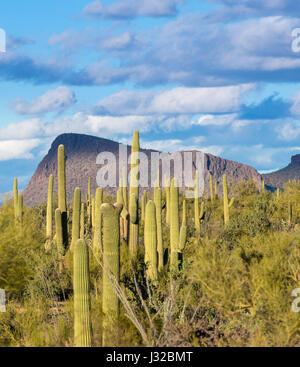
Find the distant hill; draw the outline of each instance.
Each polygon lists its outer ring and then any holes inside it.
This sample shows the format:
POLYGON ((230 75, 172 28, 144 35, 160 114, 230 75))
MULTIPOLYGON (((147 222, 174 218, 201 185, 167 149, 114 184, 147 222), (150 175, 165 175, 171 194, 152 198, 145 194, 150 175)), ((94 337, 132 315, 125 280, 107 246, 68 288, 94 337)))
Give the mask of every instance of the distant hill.
MULTIPOLYGON (((119 143, 106 139, 87 135, 70 133, 61 135, 54 140, 48 153, 39 164, 24 193, 24 200, 27 205, 33 206, 46 201, 47 197, 48 178, 50 174, 54 174, 54 191, 57 192, 57 149, 60 144, 65 145, 66 159, 67 193, 69 197, 69 201, 72 201, 72 197, 75 187, 80 187, 82 190, 82 196, 84 199, 87 192, 88 178, 92 177, 92 192, 94 192, 97 186, 96 181, 96 176, 99 168, 96 164, 96 156, 101 152, 108 151, 118 156, 119 147, 119 143)), ((209 173, 211 173, 214 180, 218 182, 218 191, 222 192, 222 178, 225 172, 227 174, 229 182, 233 180, 237 181, 244 180, 253 179, 258 187, 261 185, 262 177, 254 168, 243 164, 220 158, 210 154, 205 154, 205 186, 208 191, 209 184, 209 173)), ((104 192, 113 194, 116 192, 116 188, 106 188, 104 192)), ((148 150, 140 149, 149 157, 154 150, 148 150)), ((127 146, 128 157, 130 155, 131 147, 127 146)), ((194 159, 196 151, 193 151, 193 159, 194 159)), ((193 165, 193 176, 195 169, 195 165, 193 165)), ((119 176, 116 181, 119 182, 119 176)))
POLYGON ((291 180, 300 180, 300 154, 298 154, 291 157, 291 163, 286 167, 277 171, 267 174, 262 175, 265 181, 265 184, 270 187, 273 188, 280 187, 281 189, 286 181, 291 180))

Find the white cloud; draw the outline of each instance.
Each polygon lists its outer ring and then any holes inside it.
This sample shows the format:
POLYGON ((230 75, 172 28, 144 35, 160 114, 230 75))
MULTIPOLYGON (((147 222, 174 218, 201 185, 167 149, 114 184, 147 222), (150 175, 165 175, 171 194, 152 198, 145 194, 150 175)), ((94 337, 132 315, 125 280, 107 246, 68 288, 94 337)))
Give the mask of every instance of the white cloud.
POLYGON ((29 139, 25 140, 12 140, 0 141, 0 161, 2 161, 14 159, 29 159, 33 158, 33 154, 31 152, 34 148, 38 147, 41 143, 42 142, 38 139, 29 139))
POLYGON ((16 99, 11 104, 16 113, 23 115, 39 115, 44 114, 50 112, 60 112, 73 105, 76 103, 75 93, 69 88, 65 86, 61 86, 53 90, 49 90, 44 94, 34 99, 30 102, 26 102, 21 98, 16 99))

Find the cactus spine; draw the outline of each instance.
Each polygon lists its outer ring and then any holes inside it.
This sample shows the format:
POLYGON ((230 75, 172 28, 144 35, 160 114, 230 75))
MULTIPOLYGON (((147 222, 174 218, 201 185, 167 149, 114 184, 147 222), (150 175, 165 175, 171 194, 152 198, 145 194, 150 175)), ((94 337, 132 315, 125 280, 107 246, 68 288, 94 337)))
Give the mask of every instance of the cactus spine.
POLYGON ((106 203, 101 205, 101 212, 103 227, 103 262, 104 266, 103 271, 103 289, 102 310, 104 314, 102 338, 102 346, 108 346, 115 341, 116 336, 114 332, 115 328, 114 326, 117 321, 118 323, 119 313, 119 301, 116 290, 118 286, 120 275, 120 244, 119 221, 119 215, 122 208, 122 204, 116 204, 115 206, 106 203))
POLYGON ((14 180, 13 193, 14 191, 14 210, 15 220, 19 219, 18 218, 18 181, 16 177, 14 180))
POLYGON ((80 239, 83 239, 85 234, 85 204, 83 203, 81 203, 81 207, 80 220, 80 239))
POLYGON ((58 208, 60 209, 62 218, 63 239, 64 247, 67 248, 68 242, 68 223, 67 212, 66 189, 66 182, 65 159, 65 150, 64 145, 60 145, 58 148, 58 208))
POLYGON ((210 176, 210 194, 211 200, 213 203, 214 199, 214 195, 213 186, 213 181, 211 173, 210 176))
POLYGON ((229 213, 228 196, 227 182, 227 178, 226 173, 223 177, 223 195, 224 213, 224 222, 225 226, 228 224, 229 220, 229 213))
POLYGON ((200 227, 199 208, 199 173, 200 172, 196 171, 195 183, 194 196, 194 219, 196 232, 199 234, 200 232, 200 227))
POLYGON ((101 234, 102 220, 100 211, 102 203, 103 203, 103 189, 98 187, 96 191, 96 194, 94 206, 94 225, 93 246, 94 250, 98 255, 101 253, 102 249, 102 239, 101 234))
POLYGON ((90 284, 88 250, 85 243, 81 238, 75 242, 73 258, 73 270, 74 306, 74 341, 75 347, 91 347, 92 343, 92 333, 90 309, 90 284))
POLYGON ((156 208, 154 203, 151 199, 146 205, 145 218, 144 240, 145 248, 145 263, 147 266, 147 277, 153 281, 157 280, 158 274, 157 250, 157 237, 156 214, 156 208))
POLYGON ((62 223, 62 219, 61 212, 59 208, 57 208, 55 212, 55 220, 56 236, 56 240, 57 250, 60 257, 62 257, 64 254, 63 235, 62 223))
POLYGON ((178 259, 179 237, 179 189, 177 186, 177 182, 174 177, 171 182, 170 193, 170 245, 171 249, 170 264, 171 271, 177 270, 178 266, 178 259))
POLYGON ((52 216, 53 208, 53 184, 54 178, 52 174, 51 174, 49 178, 48 193, 47 209, 46 228, 46 237, 48 238, 52 238, 53 215, 52 216))
POLYGON ((156 210, 156 217, 157 237, 157 241, 158 263, 158 269, 161 270, 163 269, 164 251, 163 243, 162 226, 162 214, 161 216, 162 210, 162 191, 159 185, 159 174, 158 177, 157 185, 154 189, 154 202, 156 210))

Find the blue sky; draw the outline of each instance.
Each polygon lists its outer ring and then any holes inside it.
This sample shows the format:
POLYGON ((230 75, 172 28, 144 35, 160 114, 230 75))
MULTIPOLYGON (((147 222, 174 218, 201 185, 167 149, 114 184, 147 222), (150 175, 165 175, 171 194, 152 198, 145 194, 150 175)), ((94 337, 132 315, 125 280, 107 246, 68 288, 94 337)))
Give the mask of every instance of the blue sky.
POLYGON ((23 2, 12 0, 0 4, 0 27, 7 33, 7 51, 0 54, 0 193, 9 192, 12 186, 13 177, 18 176, 21 188, 25 188, 38 163, 47 152, 56 135, 67 132, 85 133, 108 138, 126 143, 131 141, 133 129, 140 129, 143 146, 166 151, 173 151, 193 148, 253 166, 260 171, 269 171, 284 167, 289 163, 291 155, 300 153, 300 53, 292 51, 292 31, 300 26, 300 4, 291 0, 138 0, 106 0, 99 1, 75 0, 71 2, 54 0, 50 2, 29 0, 23 2))

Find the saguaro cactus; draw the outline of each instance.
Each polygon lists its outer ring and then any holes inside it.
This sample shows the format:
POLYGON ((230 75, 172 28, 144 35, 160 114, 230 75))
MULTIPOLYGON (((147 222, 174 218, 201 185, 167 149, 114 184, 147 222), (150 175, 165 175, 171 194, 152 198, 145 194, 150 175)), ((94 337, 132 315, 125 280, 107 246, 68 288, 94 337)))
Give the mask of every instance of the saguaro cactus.
POLYGON ((53 184, 54 178, 52 174, 51 174, 49 178, 48 191, 47 211, 46 226, 46 237, 48 238, 52 238, 52 234, 53 234, 52 230, 53 224, 53 184))
POLYGON ((162 229, 162 192, 161 188, 158 186, 154 188, 154 202, 156 210, 156 217, 157 237, 157 241, 158 261, 158 266, 159 270, 163 270, 164 254, 163 238, 162 229))
POLYGON ((59 256, 60 257, 64 256, 63 234, 62 223, 62 219, 61 212, 59 208, 57 208, 55 212, 55 219, 56 237, 56 241, 57 249, 59 256))
POLYGON ((67 248, 68 244, 68 218, 67 211, 66 188, 66 181, 65 158, 65 150, 64 145, 60 145, 58 148, 58 208, 60 209, 62 218, 63 237, 64 247, 67 248))
POLYGON ((80 218, 81 198, 81 192, 80 188, 77 187, 74 192, 73 208, 72 227, 72 240, 70 250, 73 251, 74 249, 75 244, 80 237, 80 218))
POLYGON ((95 204, 94 203, 95 208, 94 213, 94 228, 93 243, 93 247, 95 252, 98 256, 101 254, 102 248, 102 239, 101 234, 102 220, 100 211, 102 203, 103 203, 103 189, 99 187, 98 187, 96 191, 95 204))
POLYGON ((131 156, 131 160, 130 183, 130 202, 129 206, 136 206, 136 210, 132 211, 129 207, 129 215, 135 217, 130 219, 129 240, 130 242, 129 247, 132 255, 136 252, 138 247, 139 229, 138 207, 139 197, 139 180, 138 176, 139 170, 139 161, 138 163, 140 145, 139 147, 139 133, 136 129, 134 132, 132 145, 131 156), (135 197, 133 200, 133 193, 135 197))
POLYGON ((89 268, 88 249, 85 243, 82 239, 78 239, 74 245, 73 264, 73 274, 74 302, 74 341, 75 347, 92 347, 92 330, 90 310, 90 283, 89 268))
POLYGON ((91 205, 92 217, 91 224, 92 226, 92 230, 94 230, 95 224, 95 199, 93 196, 91 199, 91 205))
POLYGON ((179 189, 177 186, 177 182, 174 177, 171 182, 170 193, 170 243, 171 251, 170 262, 170 266, 171 270, 176 270, 178 267, 178 260, 179 238, 179 189))
POLYGON ((263 194, 265 191, 265 182, 263 179, 262 184, 262 189, 261 190, 263 194))
POLYGON ((145 212, 147 201, 146 195, 146 191, 144 191, 142 196, 141 203, 141 219, 144 223, 145 219, 145 212))
POLYGON ((186 211, 186 202, 184 199, 183 204, 182 222, 180 230, 179 243, 179 252, 182 252, 184 249, 186 245, 187 237, 187 230, 186 211))
POLYGON ((80 239, 83 239, 85 234, 85 204, 83 203, 81 203, 81 207, 80 220, 80 239))
POLYGON ((87 206, 88 222, 88 223, 89 228, 92 224, 92 210, 91 193, 91 177, 89 177, 88 181, 88 185, 87 202, 87 206))
POLYGON ((218 197, 218 190, 217 181, 215 181, 215 198, 217 201, 218 197))
POLYGON ((166 222, 169 226, 170 222, 170 180, 165 178, 165 191, 166 209, 166 222))
POLYGON ((229 213, 228 196, 227 182, 227 178, 226 174, 224 174, 223 179, 223 195, 224 213, 224 224, 227 225, 229 221, 229 213))
POLYGON ((214 199, 214 195, 213 186, 213 181, 211 173, 210 176, 210 194, 211 200, 213 203, 214 199))
POLYGON ((17 220, 18 216, 18 181, 16 177, 14 180, 13 190, 14 194, 14 210, 15 220, 17 220))
POLYGON ((200 232, 200 228, 199 209, 199 173, 200 172, 196 171, 195 179, 194 198, 194 219, 196 232, 199 234, 200 232))
POLYGON ((144 240, 145 248, 145 263, 147 266, 147 277, 153 281, 157 280, 158 275, 157 246, 157 237, 156 214, 156 208, 154 203, 151 199, 146 205, 145 218, 144 240))
POLYGON ((118 321, 119 315, 119 301, 116 290, 118 286, 120 275, 120 244, 119 221, 119 216, 122 209, 122 204, 117 204, 113 205, 106 203, 101 205, 101 212, 103 224, 103 289, 102 310, 104 314, 102 340, 102 346, 109 346, 114 342, 117 336, 115 330, 117 329, 115 326, 118 321))

